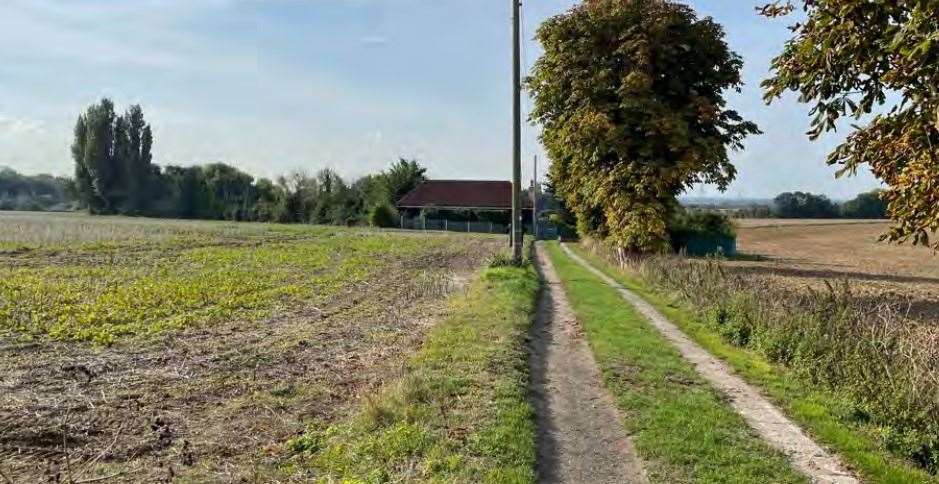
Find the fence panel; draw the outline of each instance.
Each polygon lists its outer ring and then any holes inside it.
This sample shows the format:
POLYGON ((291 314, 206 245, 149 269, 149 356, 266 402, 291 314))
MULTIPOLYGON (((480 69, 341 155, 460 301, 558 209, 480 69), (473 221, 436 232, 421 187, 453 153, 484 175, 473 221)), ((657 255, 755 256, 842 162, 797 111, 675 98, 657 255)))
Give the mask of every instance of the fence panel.
MULTIPOLYGON (((458 221, 442 219, 426 219, 419 217, 412 218, 400 217, 399 228, 407 230, 424 230, 471 233, 509 234, 510 229, 507 224, 483 221, 458 221)), ((550 240, 558 238, 559 233, 558 228, 552 224, 540 223, 538 238, 550 240)), ((533 233, 531 224, 525 224, 523 229, 527 235, 533 233)))
POLYGON ((412 218, 400 217, 399 228, 407 230, 426 230, 471 233, 507 234, 508 230, 507 225, 493 222, 481 221, 458 221, 442 219, 426 219, 419 217, 412 218))

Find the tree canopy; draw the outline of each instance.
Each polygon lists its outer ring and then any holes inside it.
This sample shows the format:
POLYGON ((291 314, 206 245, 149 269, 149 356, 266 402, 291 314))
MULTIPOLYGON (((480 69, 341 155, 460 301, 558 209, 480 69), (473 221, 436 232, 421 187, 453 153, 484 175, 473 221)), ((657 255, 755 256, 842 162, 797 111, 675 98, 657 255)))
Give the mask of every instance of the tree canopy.
POLYGON ((30 176, 21 174, 8 167, 0 167, 0 210, 66 210, 72 207, 73 186, 70 179, 43 174, 30 176))
POLYGON ((146 204, 150 197, 147 190, 150 185, 152 132, 150 126, 145 122, 142 109, 139 105, 131 106, 124 115, 116 116, 113 102, 107 98, 89 107, 84 114, 79 116, 75 126, 72 153, 75 164, 75 188, 80 201, 94 213, 138 213, 146 210, 146 204))
POLYGON ((782 218, 835 218, 839 217, 839 207, 826 196, 797 191, 783 193, 774 198, 773 214, 777 217, 782 218))
POLYGON ((396 202, 409 192, 416 188, 422 182, 426 180, 426 168, 422 167, 416 160, 407 160, 402 157, 388 169, 379 175, 388 191, 389 200, 392 204, 396 202))
POLYGON ((745 136, 759 133, 758 127, 727 107, 724 91, 740 88, 742 59, 727 47, 722 27, 710 18, 699 19, 690 7, 664 0, 590 0, 548 20, 536 32, 544 52, 526 83, 535 101, 530 120, 543 126, 541 138, 552 162, 548 178, 575 217, 581 234, 607 239, 627 251, 663 250, 668 244, 667 219, 677 206, 676 196, 697 182, 714 183, 723 191, 734 178, 737 171, 728 159, 728 149, 740 149, 745 136))
POLYGON ((887 218, 887 208, 885 203, 882 198, 882 190, 875 190, 870 192, 859 194, 857 197, 842 204, 841 209, 841 214, 843 218, 864 219, 882 219, 887 218))
MULTIPOLYGON (((799 92, 801 101, 813 104, 810 135, 813 139, 836 128, 840 119, 847 116, 858 120, 870 114, 876 114, 863 126, 854 125, 848 138, 830 154, 827 163, 840 166, 839 174, 852 174, 865 165, 888 186, 882 195, 894 225, 885 238, 929 245, 931 236, 939 227, 939 29, 939 1, 804 0, 798 3, 807 19, 793 26, 794 36, 772 62, 773 77, 763 82, 768 102, 788 91, 799 92)), ((762 13, 771 16, 784 15, 797 8, 796 4, 776 2, 763 8, 762 13)), ((931 246, 939 249, 939 241, 932 241, 931 246)))

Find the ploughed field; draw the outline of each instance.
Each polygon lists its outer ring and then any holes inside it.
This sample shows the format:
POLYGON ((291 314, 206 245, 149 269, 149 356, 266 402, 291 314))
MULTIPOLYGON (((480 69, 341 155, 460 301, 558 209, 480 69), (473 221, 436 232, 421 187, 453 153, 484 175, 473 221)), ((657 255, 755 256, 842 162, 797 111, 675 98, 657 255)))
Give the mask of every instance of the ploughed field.
POLYGON ((109 476, 118 481, 205 480, 216 481, 288 479, 281 463, 285 442, 304 430, 308 421, 327 422, 343 415, 358 398, 399 372, 406 355, 418 347, 425 332, 446 310, 445 300, 505 244, 502 237, 439 234, 431 235, 329 227, 244 224, 0 212, 0 473, 18 483, 46 479, 72 481, 109 476))
POLYGON ((881 234, 885 233, 890 225, 885 221, 843 220, 798 220, 742 219, 736 221, 738 228, 738 249, 744 256, 728 263, 738 273, 759 277, 798 290, 812 289, 827 292, 826 282, 841 291, 846 280, 851 297, 869 303, 882 303, 892 305, 912 318, 932 325, 939 321, 939 256, 927 248, 893 244, 877 241, 881 234))

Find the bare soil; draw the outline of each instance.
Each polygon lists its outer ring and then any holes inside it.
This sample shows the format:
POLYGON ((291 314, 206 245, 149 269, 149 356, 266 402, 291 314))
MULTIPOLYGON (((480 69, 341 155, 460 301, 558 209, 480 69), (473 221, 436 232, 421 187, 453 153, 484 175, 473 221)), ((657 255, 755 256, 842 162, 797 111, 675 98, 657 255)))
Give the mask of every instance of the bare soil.
POLYGON ((311 304, 256 324, 239 321, 117 343, 107 348, 42 340, 25 342, 0 336, 0 482, 77 482, 105 477, 107 482, 268 482, 289 480, 289 473, 282 468, 285 441, 303 431, 310 420, 329 421, 344 414, 358 398, 398 371, 408 352, 419 346, 428 327, 443 315, 448 294, 460 289, 497 243, 486 241, 469 251, 395 262, 383 273, 343 291, 341 296, 322 303, 311 304), (415 266, 424 270, 427 277, 413 278, 415 266))
POLYGON ((536 321, 532 330, 532 348, 531 367, 533 400, 538 424, 538 459, 537 474, 539 482, 558 483, 647 483, 643 469, 612 400, 602 387, 599 369, 585 340, 551 262, 540 245, 536 249, 539 272, 545 284, 538 306, 536 321))

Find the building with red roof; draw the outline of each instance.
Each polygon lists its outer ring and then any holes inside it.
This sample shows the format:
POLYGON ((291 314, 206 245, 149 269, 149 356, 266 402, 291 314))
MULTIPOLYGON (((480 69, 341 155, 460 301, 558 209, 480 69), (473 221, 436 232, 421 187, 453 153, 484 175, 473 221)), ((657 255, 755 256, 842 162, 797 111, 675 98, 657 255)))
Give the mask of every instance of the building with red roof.
MULTIPOLYGON (((507 181, 477 180, 426 180, 399 200, 397 204, 398 209, 412 211, 429 209, 463 211, 487 211, 498 212, 511 210, 512 183, 507 181)), ((521 197, 523 210, 531 211, 532 201, 526 190, 521 197)))

